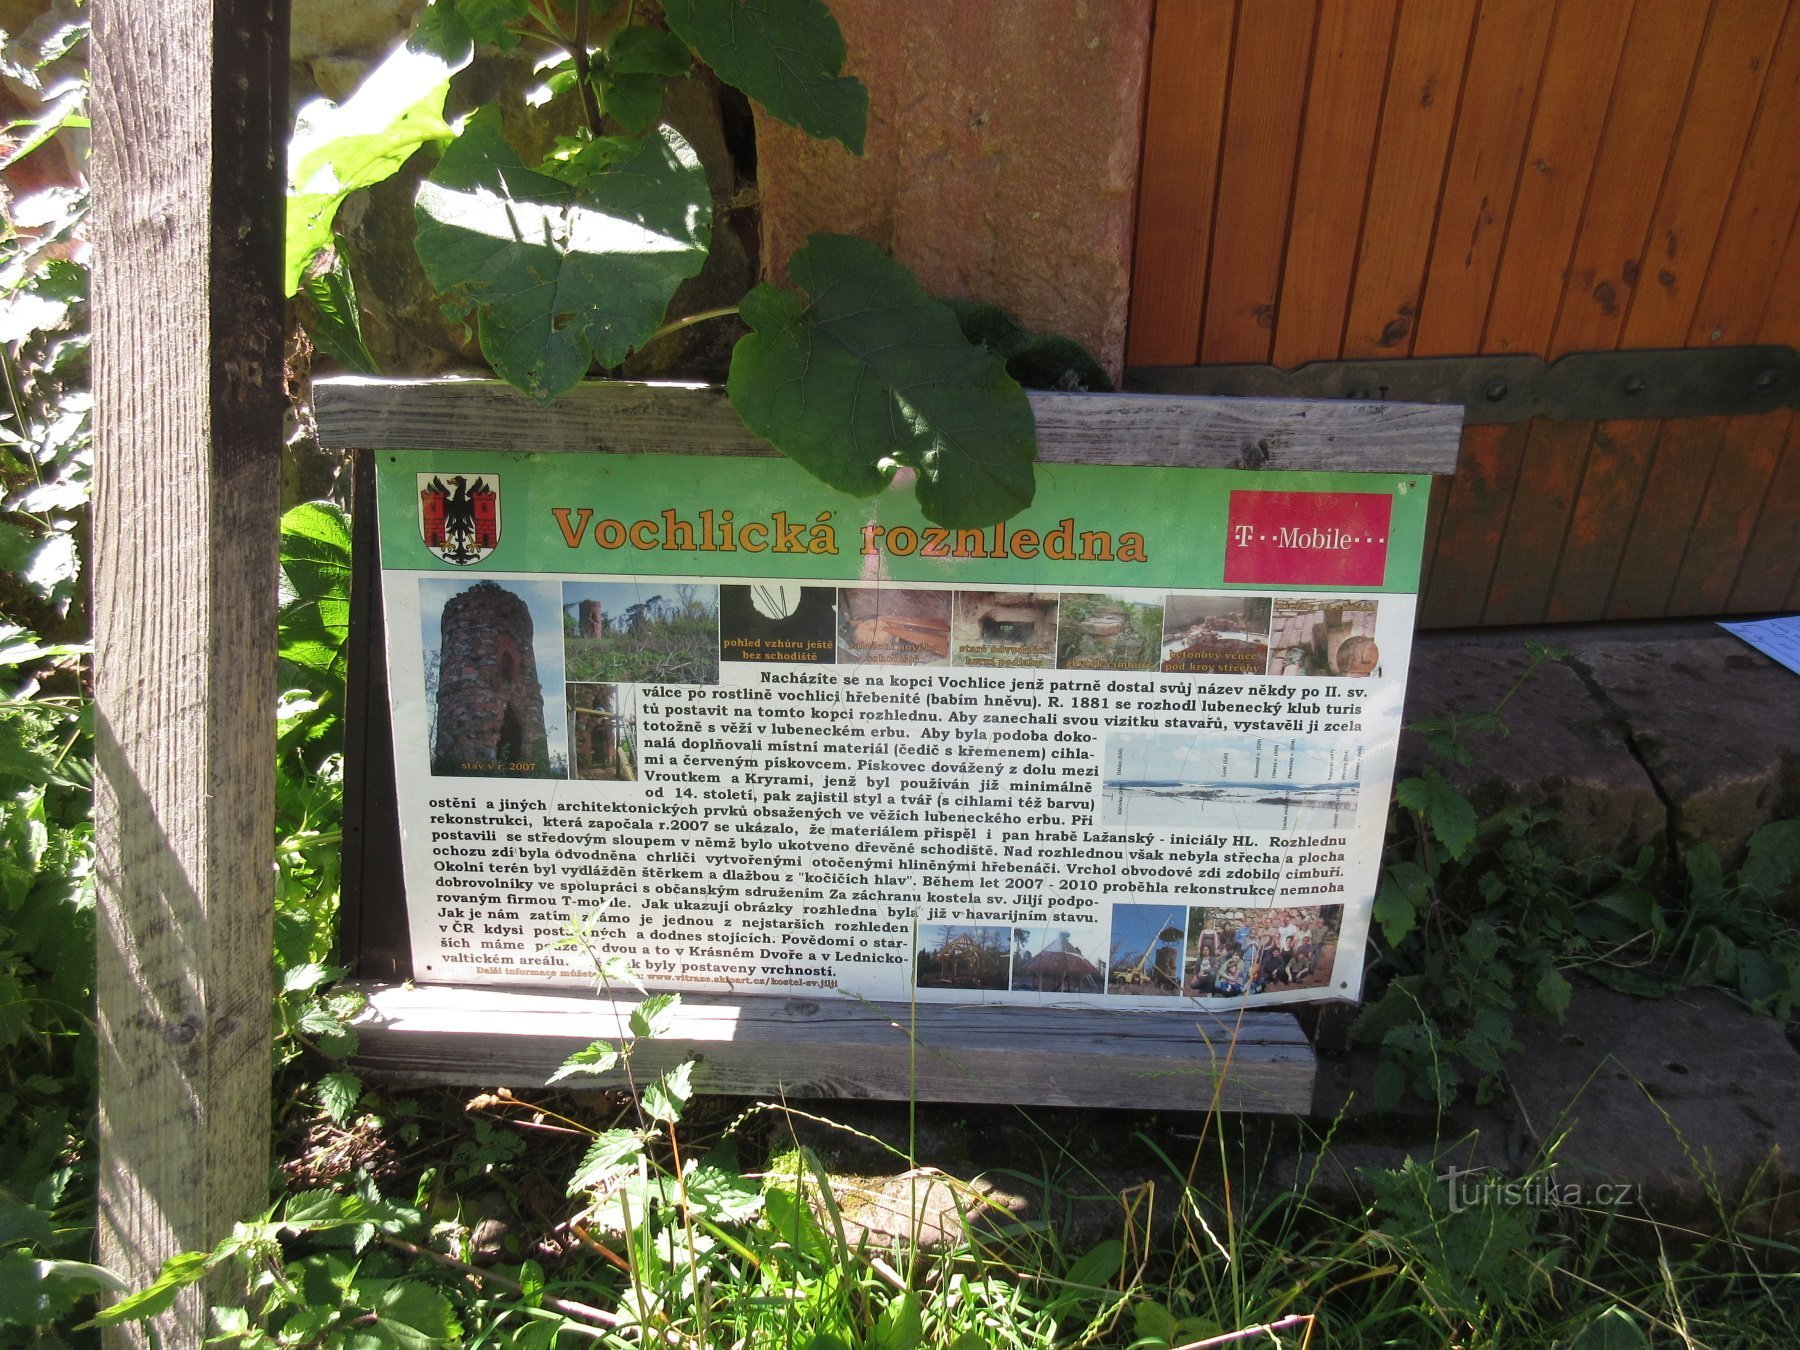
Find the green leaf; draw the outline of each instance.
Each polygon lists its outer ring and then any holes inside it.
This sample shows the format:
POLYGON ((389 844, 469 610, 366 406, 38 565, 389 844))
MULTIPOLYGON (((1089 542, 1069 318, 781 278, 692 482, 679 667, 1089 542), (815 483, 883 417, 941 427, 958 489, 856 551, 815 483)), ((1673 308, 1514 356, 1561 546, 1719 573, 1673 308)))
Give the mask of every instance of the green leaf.
POLYGON ((1176 1320, 1164 1304, 1152 1301, 1137 1302, 1133 1310, 1133 1325, 1137 1340, 1165 1346, 1174 1344, 1176 1329, 1176 1320))
POLYGON ((357 1075, 344 1071, 335 1071, 322 1076, 317 1086, 321 1104, 334 1124, 342 1125, 350 1119, 362 1094, 363 1084, 357 1075))
POLYGON ((456 9, 469 31, 474 44, 494 45, 504 52, 512 50, 519 42, 519 34, 507 30, 507 26, 525 19, 529 9, 528 0, 456 0, 456 9))
POLYGON ((644 1136, 637 1130, 617 1128, 601 1132, 592 1142, 568 1185, 568 1194, 573 1195, 602 1184, 622 1172, 634 1168, 644 1149, 644 1136))
MULTIPOLYGON (((32 1327, 66 1315, 83 1297, 100 1292, 124 1293, 130 1287, 104 1267, 78 1261, 34 1258, 21 1252, 0 1254, 0 1328, 11 1326, 32 1327)), ((22 1345, 55 1345, 61 1342, 32 1339, 16 1342, 22 1345)))
POLYGON ((323 694, 327 713, 334 716, 341 708, 347 655, 351 561, 348 517, 341 508, 327 501, 297 505, 282 517, 281 528, 282 602, 278 617, 281 658, 311 675, 314 691, 323 694))
POLYGON ((743 1223, 762 1209, 763 1198, 761 1190, 734 1169, 706 1165, 692 1166, 683 1178, 682 1193, 688 1208, 720 1223, 743 1223))
POLYGON ((1800 820, 1786 820, 1768 823, 1758 829, 1749 840, 1747 857, 1737 876, 1739 885, 1756 892, 1766 900, 1773 900, 1793 885, 1800 872, 1800 820))
POLYGON ((1714 925, 1705 925, 1697 931, 1689 961, 1690 983, 1730 983, 1737 974, 1739 967, 1739 952, 1736 944, 1722 931, 1714 925))
POLYGON ((829 485, 858 496, 874 495, 890 481, 897 466, 917 470, 919 504, 929 520, 965 528, 993 523, 1029 506, 1034 492, 1035 427, 1028 399, 997 357, 967 343, 952 313, 925 295, 908 270, 863 240, 816 234, 790 259, 789 274, 811 300, 762 284, 745 296, 739 314, 754 329, 733 349, 728 395, 747 426, 829 485))
POLYGON ((54 1232, 49 1219, 39 1210, 32 1206, 22 1204, 0 1193, 0 1247, 10 1247, 25 1244, 47 1244, 53 1239, 54 1232))
POLYGON ((1428 875, 1418 865, 1402 861, 1386 869, 1380 878, 1372 915, 1380 925, 1389 946, 1396 947, 1416 927, 1419 914, 1428 906, 1430 898, 1430 883, 1428 875))
POLYGON ((821 139, 837 139, 854 154, 862 155, 868 116, 868 94, 860 80, 840 74, 846 53, 841 30, 821 0, 664 0, 664 13, 671 29, 723 79, 762 105, 773 117, 821 139))
POLYGON ((1548 967, 1541 972, 1533 988, 1533 996, 1539 1006, 1555 1020, 1560 1023, 1564 1018, 1571 998, 1572 986, 1566 977, 1553 967, 1548 967))
POLYGON ((320 252, 314 261, 329 259, 329 266, 310 266, 301 283, 301 291, 311 304, 308 334, 318 349, 347 369, 362 374, 380 374, 379 366, 365 344, 361 328, 359 307, 353 280, 340 255, 334 250, 320 252))
POLYGON ((439 1291, 421 1280, 407 1279, 394 1282, 375 1300, 372 1310, 380 1318, 376 1326, 389 1337, 390 1344, 412 1350, 426 1350, 452 1343, 461 1337, 463 1330, 448 1299, 439 1291))
POLYGON ((1465 855, 1476 837, 1478 823, 1474 807, 1436 769, 1427 769, 1422 776, 1403 780, 1395 789, 1396 800, 1405 808, 1423 814, 1432 833, 1452 858, 1459 859, 1465 855))
POLYGON ((650 996, 632 1010, 629 1019, 629 1028, 632 1035, 639 1038, 656 1038, 666 1034, 673 1022, 676 1011, 680 1004, 680 994, 664 993, 650 996))
POLYGON ((629 133, 636 136, 661 115, 663 103, 663 84, 661 78, 653 75, 621 74, 607 81, 601 92, 601 107, 606 114, 614 119, 629 133))
POLYGON ((1099 1243, 1074 1262, 1062 1278, 1048 1309, 1059 1320, 1074 1310, 1096 1306, 1104 1295, 1110 1291, 1124 1266, 1126 1255, 1122 1242, 1109 1238, 1099 1243))
POLYGON ((1378 1063, 1372 1078, 1372 1092, 1373 1104, 1378 1111, 1389 1111, 1398 1106, 1405 1096, 1407 1087, 1407 1078, 1404 1068, 1394 1060, 1383 1058, 1378 1063))
POLYGON ((282 975, 282 990, 286 993, 308 992, 346 973, 345 968, 330 966, 314 962, 308 962, 288 968, 282 975))
POLYGON ((449 4, 430 5, 410 39, 367 75, 356 91, 340 105, 320 98, 301 105, 289 145, 284 294, 294 294, 306 266, 320 249, 330 245, 336 211, 349 194, 392 177, 421 145, 449 140, 455 134, 442 117, 450 76, 468 64, 474 52, 468 26, 449 4))
POLYGON ((691 67, 691 58, 687 45, 669 31, 638 25, 622 28, 610 42, 605 53, 607 66, 614 75, 643 75, 674 77, 686 75, 691 67))
POLYGON ((876 1319, 866 1343, 870 1350, 913 1350, 922 1343, 924 1336, 922 1310, 916 1291, 908 1290, 888 1302, 876 1319))
POLYGON ((619 1061, 619 1053, 612 1045, 603 1041, 595 1041, 571 1055, 546 1079, 548 1084, 582 1074, 601 1074, 610 1071, 619 1061))
POLYGON ((1114 386, 1103 368, 1087 349, 1070 338, 1028 330, 998 306, 950 298, 939 298, 955 314, 966 339, 1002 357, 1008 372, 1020 385, 1028 389, 1100 392, 1112 392, 1114 386))
POLYGON ((642 1109, 652 1119, 663 1123, 674 1124, 680 1120, 682 1110, 692 1093, 691 1079, 694 1061, 686 1061, 662 1075, 643 1092, 642 1109))
POLYGON ((1691 894, 1694 901, 1704 904, 1717 900, 1723 894, 1723 874, 1720 861, 1714 849, 1709 844, 1700 844, 1687 851, 1685 865, 1691 894))
POLYGON ((120 1299, 100 1311, 87 1325, 92 1326, 108 1326, 146 1319, 158 1315, 171 1306, 181 1290, 195 1283, 203 1277, 212 1263, 212 1255, 202 1252, 186 1252, 170 1257, 164 1264, 155 1281, 144 1289, 120 1299))
POLYGON ((658 128, 632 157, 577 184, 531 171, 501 135, 498 108, 490 105, 475 114, 414 199, 418 223, 417 252, 433 285, 477 309, 481 349, 498 374, 519 389, 546 401, 572 388, 595 362, 614 367, 658 329, 677 286, 703 266, 711 238, 711 200, 704 170, 688 144, 668 127, 658 128))

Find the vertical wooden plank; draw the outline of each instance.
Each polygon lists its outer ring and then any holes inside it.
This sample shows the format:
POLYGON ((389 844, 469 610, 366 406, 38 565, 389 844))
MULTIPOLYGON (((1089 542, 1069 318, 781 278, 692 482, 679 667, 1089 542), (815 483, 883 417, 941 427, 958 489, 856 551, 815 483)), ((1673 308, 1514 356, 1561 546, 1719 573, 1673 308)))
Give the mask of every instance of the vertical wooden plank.
POLYGON ((1290 368, 1312 360, 1338 357, 1357 245, 1358 223, 1362 218, 1394 31, 1397 0, 1325 0, 1320 13, 1294 192, 1294 202, 1275 320, 1274 364, 1290 368))
POLYGON ((1433 628, 1479 624, 1495 557, 1505 523, 1504 504, 1511 500, 1529 424, 1473 426, 1464 433, 1457 469, 1447 488, 1438 548, 1432 564, 1430 588, 1420 601, 1420 625, 1433 628))
MULTIPOLYGON (((1567 269, 1587 202, 1632 15, 1631 0, 1560 7, 1550 46, 1484 340, 1484 351, 1529 351, 1551 356, 1567 269)), ((1522 447, 1513 500, 1506 505, 1506 525, 1498 540, 1482 619, 1491 625, 1540 621, 1579 480, 1591 426, 1533 422, 1522 447)))
MULTIPOLYGON (((1688 535, 1668 601, 1672 613, 1713 613, 1727 610, 1752 539, 1766 520, 1768 529, 1786 537, 1790 546, 1800 537, 1800 516, 1769 515, 1769 493, 1790 441, 1793 417, 1784 412, 1730 419, 1688 535)), ((1800 177, 1791 163, 1779 178, 1756 189, 1755 212, 1739 231, 1730 213, 1720 243, 1744 279, 1729 289, 1740 290, 1757 282, 1757 263, 1768 254, 1769 234, 1785 208, 1790 226, 1783 259, 1764 282, 1771 303, 1751 341, 1791 342, 1800 317, 1800 225, 1792 224, 1800 210, 1800 177)), ((1785 147, 1800 147, 1800 65, 1790 72, 1774 69, 1757 137, 1747 154, 1743 183, 1757 183, 1768 170, 1755 161, 1766 124, 1785 147), (1789 106, 1778 109, 1775 99, 1778 92, 1789 106)), ((1730 314, 1700 312, 1695 324, 1709 331, 1739 331, 1742 311, 1757 307, 1748 303, 1730 314)), ((1715 286, 1710 278, 1704 301, 1715 302, 1715 286)), ((1715 277, 1725 271, 1715 264, 1715 277)))
MULTIPOLYGON (((1580 216, 1629 15, 1629 0, 1559 7, 1549 39, 1521 163, 1494 272, 1492 295, 1478 340, 1482 351, 1543 351, 1551 339, 1562 275, 1580 216)), ((1507 537, 1529 528, 1537 518, 1535 509, 1515 515, 1512 502, 1538 428, 1516 427, 1504 435, 1470 435, 1446 505, 1444 536, 1457 555, 1454 564, 1434 568, 1434 585, 1444 595, 1431 606, 1435 614, 1451 602, 1446 588, 1454 577, 1461 601, 1455 607, 1464 622, 1521 622, 1508 582, 1507 537)), ((1549 486, 1526 478, 1533 500, 1549 486)), ((1450 334, 1460 326, 1452 318, 1442 326, 1450 334)))
POLYGON ((1209 257, 1226 91, 1236 13, 1236 0, 1158 0, 1152 44, 1127 346, 1128 364, 1191 364, 1196 358, 1209 257))
MULTIPOLYGON (((1767 59, 1785 14, 1782 7, 1751 0, 1714 0, 1644 246, 1618 345, 1622 348, 1680 347, 1688 335, 1706 259, 1710 258, 1747 135, 1760 100, 1767 59)), ((1653 423, 1621 422, 1607 427, 1606 476, 1586 489, 1573 521, 1565 556, 1577 560, 1563 585, 1566 595, 1590 596, 1603 580, 1609 598, 1601 611, 1611 618, 1621 615, 1610 599, 1635 564, 1626 560, 1634 523, 1646 508, 1644 492, 1651 465, 1657 458, 1661 427, 1653 423)), ((1551 603, 1550 614, 1556 618, 1593 617, 1592 607, 1586 602, 1551 603)))
POLYGON ((1633 510, 1622 518, 1628 526, 1625 543, 1603 615, 1610 619, 1661 617, 1668 613, 1667 600, 1705 480, 1723 452, 1730 418, 1709 417, 1672 420, 1662 425, 1644 471, 1642 487, 1633 510))
POLYGON ((1405 0, 1402 6, 1347 316, 1341 351, 1348 358, 1408 355, 1434 222, 1475 13, 1475 0, 1405 0))
POLYGON ((1790 418, 1785 448, 1764 496, 1761 512, 1739 562, 1736 576, 1724 609, 1733 613, 1765 611, 1796 605, 1791 589, 1800 583, 1800 550, 1794 542, 1800 537, 1800 419, 1790 418))
POLYGON ((1586 0, 1558 9, 1498 269, 1495 292, 1482 341, 1482 351, 1546 353, 1550 345, 1567 267, 1586 200, 1631 13, 1631 0, 1586 0))
MULTIPOLYGON (((1489 3, 1478 14, 1427 270, 1412 352, 1416 355, 1468 354, 1478 351, 1539 79, 1554 6, 1530 3, 1489 3)), ((1472 428, 1465 432, 1457 475, 1433 490, 1435 527, 1421 581, 1421 622, 1432 627, 1477 623, 1486 591, 1486 569, 1506 503, 1493 495, 1496 485, 1510 483, 1508 466, 1492 462, 1493 455, 1512 452, 1512 444, 1498 428, 1472 428)))
MULTIPOLYGON (((1643 243, 1665 174, 1695 68, 1710 7, 1687 0, 1637 0, 1614 88, 1613 103, 1571 262, 1549 355, 1617 347, 1642 270, 1643 243)), ((1605 603, 1654 439, 1640 424, 1621 423, 1611 428, 1597 427, 1578 452, 1581 471, 1543 608, 1543 617, 1552 623, 1594 617, 1605 603)))
MULTIPOLYGON (((1772 285, 1800 206, 1800 175, 1792 170, 1793 147, 1800 138, 1800 26, 1789 11, 1771 53, 1761 60, 1740 54, 1741 63, 1762 77, 1759 102, 1737 159, 1737 170, 1707 246, 1702 282, 1693 288, 1694 308, 1685 337, 1689 346, 1748 340, 1759 330, 1772 285)), ((1662 437, 1650 465, 1608 603, 1610 617, 1648 617, 1683 611, 1675 593, 1684 557, 1703 504, 1716 493, 1712 516, 1729 535, 1736 502, 1754 509, 1773 469, 1780 443, 1770 443, 1763 419, 1719 419, 1672 424, 1662 437)), ((1716 565, 1717 543, 1703 543, 1694 586, 1684 597, 1685 604, 1705 611, 1728 596, 1731 578, 1713 578, 1708 591, 1698 589, 1716 565)))
POLYGON ((1225 124, 1212 248, 1199 351, 1201 363, 1264 363, 1269 359, 1294 180, 1294 171, 1317 12, 1317 0, 1258 0, 1243 13, 1238 30, 1225 124))
MULTIPOLYGON (((1672 615, 1725 613, 1752 535, 1766 508, 1770 488, 1787 448, 1793 423, 1792 415, 1784 411, 1765 415, 1730 418, 1716 448, 1704 496, 1698 505, 1664 610, 1672 615)), ((1800 541, 1800 516, 1788 516, 1785 529, 1791 546, 1800 541)))
MULTIPOLYGON (((169 1254, 212 1245, 265 1202, 268 1165, 277 501, 282 399, 280 260, 281 152, 286 126, 287 8, 283 0, 147 0, 98 8, 93 39, 95 250, 93 330, 96 466, 93 611, 96 641, 100 1258, 134 1285, 146 1283, 169 1254)), ((117 1343, 198 1345, 204 1332, 204 1293, 196 1287, 150 1326, 119 1333, 117 1343)))
POLYGON ((1631 300, 1640 280, 1645 239, 1672 152, 1709 12, 1707 5, 1688 0, 1636 0, 1613 88, 1611 106, 1560 303, 1555 334, 1546 356, 1617 348, 1631 300))
POLYGON ((1788 6, 1766 0, 1716 0, 1702 45, 1688 101, 1641 259, 1639 283, 1633 291, 1620 347, 1653 348, 1679 346, 1686 340, 1704 278, 1763 90, 1769 58, 1788 6))
POLYGON ((1449 491, 1454 479, 1454 475, 1433 478, 1423 544, 1419 590, 1421 597, 1428 592, 1443 533, 1444 518, 1449 491))
POLYGON ((1554 7, 1537 0, 1484 0, 1476 26, 1421 302, 1413 356, 1460 355, 1479 351, 1503 241, 1541 76, 1554 7))
MULTIPOLYGON (((1790 585, 1800 583, 1800 549, 1794 545, 1800 537, 1800 418, 1791 418, 1785 446, 1770 479, 1741 556, 1725 607, 1730 613, 1777 609, 1787 602, 1790 585)), ((1774 281, 1758 340, 1800 346, 1800 226, 1799 222, 1789 240, 1784 261, 1774 281)))

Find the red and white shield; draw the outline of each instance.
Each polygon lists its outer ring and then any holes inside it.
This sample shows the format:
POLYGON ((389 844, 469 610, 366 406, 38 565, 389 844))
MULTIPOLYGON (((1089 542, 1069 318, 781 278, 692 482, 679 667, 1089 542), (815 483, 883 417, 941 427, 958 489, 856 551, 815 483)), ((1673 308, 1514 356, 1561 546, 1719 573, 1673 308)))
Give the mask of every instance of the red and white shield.
POLYGON ((444 561, 463 566, 479 563, 492 553, 500 540, 499 475, 489 474, 475 476, 419 474, 420 526, 423 543, 444 561))

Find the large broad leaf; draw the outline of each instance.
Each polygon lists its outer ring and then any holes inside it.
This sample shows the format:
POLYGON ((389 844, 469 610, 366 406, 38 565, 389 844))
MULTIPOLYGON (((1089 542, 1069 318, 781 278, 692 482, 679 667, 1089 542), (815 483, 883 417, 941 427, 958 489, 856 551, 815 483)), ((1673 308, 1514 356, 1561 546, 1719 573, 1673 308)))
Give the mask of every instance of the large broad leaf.
POLYGON ((305 326, 315 346, 349 370, 363 374, 380 374, 379 366, 367 347, 361 330, 359 305, 353 279, 342 258, 335 250, 319 252, 301 282, 301 288, 312 308, 305 326))
POLYGON ((286 220, 284 295, 295 293, 308 262, 332 240, 332 223, 341 204, 350 193, 392 176, 422 144, 449 140, 454 134, 441 115, 451 75, 469 63, 473 50, 468 26, 448 3, 428 7, 412 37, 366 76, 359 88, 342 105, 318 98, 300 107, 289 149, 289 177, 286 220))
POLYGON ((630 158, 574 183, 530 170, 501 135, 498 109, 490 106, 475 114, 416 196, 417 251, 433 286, 476 307, 482 351, 499 376, 546 402, 578 383, 593 362, 614 367, 658 329, 679 282, 701 270, 711 241, 711 202, 704 170, 688 143, 668 127, 658 127, 630 158))
POLYGON ((950 310, 926 296, 908 270, 865 241, 817 234, 790 259, 789 273, 810 299, 770 285, 757 286, 741 303, 740 316, 754 329, 734 349, 728 385, 731 401, 748 427, 830 485, 862 497, 881 491, 899 466, 917 470, 920 507, 931 521, 957 527, 981 526, 1011 516, 1030 504, 1034 491, 1035 425, 1028 399, 998 357, 969 344, 950 310))
POLYGON ((1028 330, 998 306, 941 296, 940 301, 953 311, 966 338, 1003 358, 1009 374, 1025 388, 1071 392, 1113 392, 1112 381, 1091 353, 1074 339, 1028 330))
POLYGON ((867 90, 857 78, 839 75, 846 53, 840 28, 821 0, 664 0, 664 13, 671 29, 698 52, 719 77, 757 101, 774 117, 820 138, 840 140, 853 154, 862 155, 868 108, 867 90))
POLYGON ((279 618, 280 653, 284 659, 320 677, 324 692, 342 678, 348 632, 351 555, 348 518, 341 508, 330 502, 313 502, 294 507, 281 518, 282 603, 279 618))

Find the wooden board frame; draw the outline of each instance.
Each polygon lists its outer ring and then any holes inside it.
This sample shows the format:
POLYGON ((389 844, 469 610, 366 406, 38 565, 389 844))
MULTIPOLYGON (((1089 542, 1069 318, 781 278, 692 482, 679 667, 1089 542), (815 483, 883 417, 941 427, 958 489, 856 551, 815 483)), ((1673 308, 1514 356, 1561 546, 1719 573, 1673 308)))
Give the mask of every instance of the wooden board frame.
MULTIPOLYGON (((319 439, 329 448, 356 451, 352 613, 343 873, 342 952, 369 1001, 356 1066, 372 1078, 445 1083, 542 1085, 569 1054, 594 1040, 623 1038, 632 1001, 469 985, 411 986, 375 527, 373 451, 392 449, 771 455, 773 450, 744 430, 720 388, 591 381, 548 407, 494 380, 395 381, 343 376, 314 385, 319 439)), ((784 1095, 1300 1113, 1310 1110, 1315 1065, 1311 1049, 1290 1013, 969 1007, 689 993, 673 1032, 636 1052, 639 1076, 693 1057, 698 1091, 784 1095)), ((1462 418, 1459 408, 1395 403, 1033 393, 1042 462, 1443 474, 1453 471, 1462 418)))

